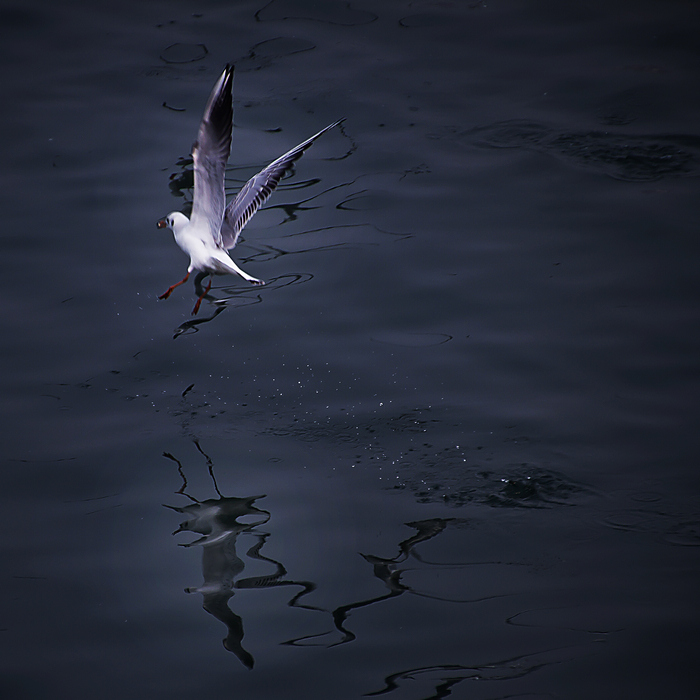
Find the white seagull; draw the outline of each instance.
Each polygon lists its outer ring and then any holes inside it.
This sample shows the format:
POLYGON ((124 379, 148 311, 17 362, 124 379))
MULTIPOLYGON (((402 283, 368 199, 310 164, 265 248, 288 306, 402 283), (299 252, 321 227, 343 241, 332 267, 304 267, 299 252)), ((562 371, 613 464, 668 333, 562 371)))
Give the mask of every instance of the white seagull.
POLYGON ((249 180, 231 203, 227 207, 224 185, 225 167, 230 155, 233 121, 232 91, 234 67, 228 64, 214 87, 207 103, 192 152, 194 164, 194 190, 191 219, 180 212, 172 212, 157 222, 157 228, 171 228, 177 245, 191 258, 186 276, 167 290, 159 299, 167 299, 174 289, 187 281, 193 269, 210 276, 209 284, 194 306, 192 314, 197 314, 202 300, 212 287, 211 274, 236 274, 255 285, 263 285, 263 281, 252 277, 237 266, 226 251, 236 246, 241 230, 276 188, 281 179, 310 146, 324 133, 341 123, 342 119, 326 127, 273 162, 249 180))

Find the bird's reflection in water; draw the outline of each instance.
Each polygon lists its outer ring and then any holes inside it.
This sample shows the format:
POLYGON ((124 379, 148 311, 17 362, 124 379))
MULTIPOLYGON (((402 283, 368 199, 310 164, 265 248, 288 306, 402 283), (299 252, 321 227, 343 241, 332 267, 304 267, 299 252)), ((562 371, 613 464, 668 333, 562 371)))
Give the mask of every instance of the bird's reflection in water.
POLYGON ((212 462, 195 440, 195 445, 206 459, 213 485, 218 497, 200 501, 187 492, 187 482, 182 464, 178 459, 169 453, 162 453, 166 457, 176 463, 183 482, 177 493, 189 498, 192 503, 182 507, 167 505, 165 506, 187 517, 173 534, 191 532, 201 535, 196 539, 180 546, 187 547, 202 546, 202 568, 204 581, 201 586, 185 588, 186 593, 201 593, 205 610, 226 625, 228 633, 223 642, 225 648, 236 655, 247 668, 253 669, 254 657, 241 645, 244 634, 242 618, 231 610, 229 602, 236 590, 267 588, 281 586, 297 586, 302 589, 289 600, 288 605, 317 610, 311 606, 299 605, 298 600, 315 589, 313 582, 284 579, 287 573, 281 562, 262 555, 261 551, 270 533, 261 531, 259 527, 270 520, 270 513, 254 504, 265 495, 245 497, 225 497, 220 493, 215 477, 212 462), (237 552, 237 539, 242 533, 254 537, 254 543, 243 556, 272 565, 272 574, 240 578, 246 564, 237 552))
MULTIPOLYGON (((190 495, 183 464, 172 454, 162 453, 176 464, 183 486, 176 492, 192 501, 186 506, 165 506, 187 517, 173 534, 188 532, 196 533, 198 537, 182 547, 202 547, 202 567, 204 580, 201 586, 184 589, 189 593, 202 593, 204 610, 225 623, 228 630, 224 643, 225 648, 235 654, 246 667, 253 668, 254 658, 243 646, 243 620, 228 605, 236 590, 285 586, 299 587, 299 591, 288 601, 288 605, 324 613, 330 617, 328 631, 294 638, 282 643, 291 646, 319 645, 333 647, 354 641, 357 637, 349 627, 348 620, 353 611, 380 603, 405 594, 455 603, 470 604, 501 597, 500 593, 482 597, 454 599, 419 590, 403 582, 401 577, 411 564, 422 568, 459 570, 477 564, 490 564, 494 562, 447 563, 443 564, 425 561, 415 549, 418 545, 438 536, 448 527, 452 519, 435 518, 405 523, 416 532, 398 543, 398 553, 392 557, 383 557, 372 554, 361 555, 372 568, 372 574, 384 584, 386 591, 381 595, 344 604, 330 610, 302 604, 301 599, 316 589, 315 584, 309 581, 289 580, 283 563, 262 555, 262 550, 270 534, 260 528, 270 520, 271 513, 255 505, 264 495, 244 497, 226 497, 219 491, 212 461, 195 441, 195 446, 205 458, 217 497, 201 501, 190 495), (268 575, 241 577, 247 563, 262 562, 273 568, 268 575), (252 536, 254 542, 241 557, 237 554, 238 535, 252 536)), ((345 588, 336 592, 343 596, 345 588)))

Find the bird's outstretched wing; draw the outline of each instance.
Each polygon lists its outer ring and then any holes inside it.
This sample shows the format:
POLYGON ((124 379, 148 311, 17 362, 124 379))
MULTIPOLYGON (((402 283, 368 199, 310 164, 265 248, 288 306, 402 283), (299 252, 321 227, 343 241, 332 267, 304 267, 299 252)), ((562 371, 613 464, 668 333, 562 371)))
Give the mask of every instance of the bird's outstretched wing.
POLYGON ((207 103, 192 152, 194 163, 194 190, 191 220, 194 230, 202 232, 203 237, 209 235, 217 244, 221 244, 221 228, 226 203, 224 185, 225 167, 230 154, 233 118, 232 91, 234 70, 232 65, 227 65, 214 87, 207 103))
POLYGON ((221 244, 226 249, 231 249, 236 245, 240 232, 263 203, 268 199, 279 183, 282 177, 290 170, 292 166, 315 141, 327 131, 339 124, 345 120, 341 119, 326 127, 310 138, 289 151, 277 159, 249 180, 226 209, 221 229, 221 244))

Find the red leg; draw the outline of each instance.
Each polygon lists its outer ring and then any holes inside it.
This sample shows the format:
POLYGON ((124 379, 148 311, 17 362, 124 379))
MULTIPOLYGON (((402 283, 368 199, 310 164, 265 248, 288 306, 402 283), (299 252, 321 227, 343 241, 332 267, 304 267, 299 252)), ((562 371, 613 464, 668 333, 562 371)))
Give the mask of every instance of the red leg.
POLYGON ((185 277, 179 282, 169 287, 167 291, 158 297, 160 299, 167 299, 175 288, 181 285, 187 281, 191 272, 188 271, 185 277))
POLYGON ((192 311, 192 315, 196 315, 198 313, 201 303, 203 299, 207 295, 211 288, 212 282, 212 277, 210 276, 209 282, 204 292, 198 299, 192 311))

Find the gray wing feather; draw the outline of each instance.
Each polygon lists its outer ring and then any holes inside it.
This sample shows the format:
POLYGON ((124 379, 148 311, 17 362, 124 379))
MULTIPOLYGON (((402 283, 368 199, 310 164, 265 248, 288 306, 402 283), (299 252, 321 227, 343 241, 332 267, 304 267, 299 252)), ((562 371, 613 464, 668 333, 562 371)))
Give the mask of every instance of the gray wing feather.
POLYGON ((221 239, 224 249, 231 249, 236 245, 240 233, 249 220, 269 197, 276 188, 283 176, 290 170, 292 166, 319 137, 342 122, 341 119, 326 127, 310 138, 289 151, 277 159, 249 180, 226 209, 221 230, 221 239))
POLYGON ((227 65, 214 87, 207 103, 192 152, 194 163, 194 193, 191 220, 197 229, 210 236, 217 244, 221 244, 221 225, 223 220, 226 200, 224 187, 225 167, 230 154, 233 118, 232 91, 234 66, 227 65))

